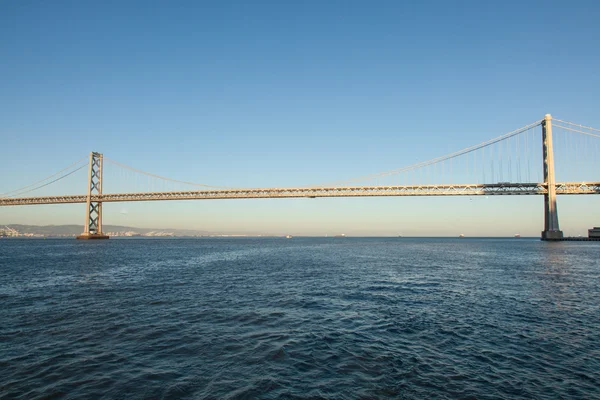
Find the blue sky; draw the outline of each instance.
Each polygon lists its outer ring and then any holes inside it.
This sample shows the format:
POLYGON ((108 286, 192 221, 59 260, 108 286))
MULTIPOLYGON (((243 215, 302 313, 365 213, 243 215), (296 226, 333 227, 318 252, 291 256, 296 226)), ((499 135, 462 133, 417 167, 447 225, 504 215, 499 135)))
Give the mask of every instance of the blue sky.
MULTIPOLYGON (((392 169, 429 159, 484 141, 541 118, 545 114, 600 128, 598 112, 600 7, 597 2, 508 1, 500 2, 462 1, 311 1, 295 2, 263 1, 189 2, 131 1, 82 2, 74 1, 22 1, 0 3, 0 138, 0 193, 27 185, 94 151, 142 170, 177 179, 215 185, 252 187, 299 186, 346 179, 392 169)), ((346 233, 363 234, 456 234, 462 232, 473 235, 539 234, 542 227, 542 198, 491 199, 433 198, 274 200, 106 204, 104 222, 143 226, 302 234, 346 233)), ((82 223, 83 205, 1 208, 0 223, 82 223)), ((598 196, 559 199, 560 220, 566 233, 579 234, 600 221, 598 196)), ((85 191, 85 177, 64 188, 80 194, 85 191)))

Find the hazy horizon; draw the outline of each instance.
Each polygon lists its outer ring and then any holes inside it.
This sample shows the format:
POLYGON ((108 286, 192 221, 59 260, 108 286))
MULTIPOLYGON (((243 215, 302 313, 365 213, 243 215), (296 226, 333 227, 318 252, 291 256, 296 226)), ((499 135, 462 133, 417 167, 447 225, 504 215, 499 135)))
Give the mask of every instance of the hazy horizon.
MULTIPOLYGON (((546 113, 587 126, 600 127, 597 93, 600 83, 597 20, 600 4, 589 0, 572 3, 545 1, 488 3, 475 1, 375 2, 258 2, 154 4, 134 0, 122 3, 57 2, 11 2, 0 4, 0 72, 4 78, 0 92, 0 197, 53 174, 94 151, 105 154, 104 193, 193 189, 189 186, 159 181, 116 166, 111 160, 154 174, 187 182, 230 188, 306 187, 370 176, 439 157, 496 137, 543 118, 546 113)), ((262 230, 279 234, 422 235, 539 236, 544 224, 542 196, 477 196, 469 197, 421 197, 274 199, 104 203, 104 224, 235 231, 262 230)), ((542 172, 540 129, 485 154, 474 154, 460 166, 446 162, 428 183, 541 182, 542 172), (507 163, 498 162, 510 147, 517 155, 507 163)), ((588 136, 581 142, 569 143, 568 132, 555 128, 557 181, 598 181, 600 139, 588 136)), ((560 226, 566 236, 585 235, 589 228, 600 225, 600 195, 562 196, 557 196, 560 226)), ((85 205, 0 207, 0 222, 30 224, 83 224, 85 205)), ((87 168, 83 168, 65 179, 24 195, 86 194, 87 168)), ((381 176, 362 184, 403 184, 398 175, 381 176)))
MULTIPOLYGON (((223 232, 261 232, 266 234, 320 236, 344 233, 353 236, 437 236, 454 237, 462 233, 468 236, 495 237, 510 237, 517 233, 525 237, 538 237, 543 227, 543 196, 475 196, 471 197, 376 198, 310 199, 273 199, 164 201, 158 206, 146 203, 104 203, 104 225, 134 226, 140 228, 173 229, 188 229, 223 232), (146 218, 146 212, 159 212, 161 216, 172 217, 156 223, 154 218, 146 218), (426 215, 410 211, 423 204, 432 208, 426 215), (391 203, 398 208, 394 214, 387 215, 391 203), (517 209, 517 214, 503 214, 499 211, 509 212, 513 208, 517 209), (235 203, 250 203, 238 208, 235 203), (180 215, 183 207, 187 214, 180 215), (527 207, 514 207, 515 203, 527 207), (254 211, 251 215, 247 215, 248 210, 254 211)), ((3 207, 0 211, 20 208, 45 211, 44 219, 36 213, 25 215, 0 215, 0 220, 5 224, 51 225, 83 225, 85 204, 69 205, 51 205, 3 207)), ((579 209, 589 209, 594 216, 596 196, 559 196, 558 207, 561 228, 566 236, 587 235, 587 230, 600 224, 600 218, 591 218, 579 209)))

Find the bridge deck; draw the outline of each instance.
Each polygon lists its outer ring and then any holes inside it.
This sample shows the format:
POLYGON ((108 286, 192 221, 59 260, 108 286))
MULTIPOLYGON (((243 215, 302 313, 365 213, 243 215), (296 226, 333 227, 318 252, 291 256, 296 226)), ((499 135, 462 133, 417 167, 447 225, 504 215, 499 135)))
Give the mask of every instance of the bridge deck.
MULTIPOLYGON (((221 199, 276 198, 350 197, 395 196, 470 196, 511 195, 542 195, 547 193, 547 186, 543 183, 500 183, 498 184, 466 184, 444 185, 380 186, 328 187, 294 188, 265 188, 214 190, 164 192, 120 193, 92 195, 92 201, 103 202, 151 201, 180 200, 221 199)), ((0 206, 46 204, 86 203, 87 195, 64 195, 60 196, 26 197, 22 198, 0 198, 0 206)), ((600 194, 600 182, 565 182, 556 184, 556 194, 600 194)))

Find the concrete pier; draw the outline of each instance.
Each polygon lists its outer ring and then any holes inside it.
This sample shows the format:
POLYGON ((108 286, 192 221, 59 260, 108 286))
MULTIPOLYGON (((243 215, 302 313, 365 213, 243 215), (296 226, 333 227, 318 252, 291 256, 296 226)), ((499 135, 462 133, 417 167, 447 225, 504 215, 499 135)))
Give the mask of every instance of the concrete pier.
POLYGON ((599 238, 583 237, 560 237, 562 238, 548 239, 543 239, 542 237, 542 240, 547 241, 600 241, 600 236, 599 238))
POLYGON ((108 235, 100 234, 94 234, 84 233, 75 237, 78 240, 92 240, 105 239, 109 239, 109 237, 108 235))
POLYGON ((543 158, 543 164, 544 182, 547 186, 547 192, 544 196, 544 205, 545 227, 541 234, 541 240, 558 240, 563 238, 563 233, 559 227, 556 197, 556 190, 553 155, 552 126, 552 115, 546 114, 542 124, 543 158))
POLYGON ((103 154, 91 151, 89 160, 88 181, 88 191, 86 199, 86 210, 84 232, 75 239, 84 240, 107 239, 110 237, 102 233, 102 202, 97 200, 92 200, 93 195, 102 196, 103 154))

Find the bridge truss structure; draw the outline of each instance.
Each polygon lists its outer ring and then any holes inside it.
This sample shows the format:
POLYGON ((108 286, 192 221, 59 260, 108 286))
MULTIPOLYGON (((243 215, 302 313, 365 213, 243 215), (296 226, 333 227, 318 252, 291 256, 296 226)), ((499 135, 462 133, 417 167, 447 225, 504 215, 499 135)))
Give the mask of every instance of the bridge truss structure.
MULTIPOLYGON (((504 195, 548 195, 548 187, 547 183, 507 183, 501 184, 429 185, 389 186, 322 187, 308 188, 259 188, 219 190, 184 191, 162 192, 132 193, 102 194, 92 195, 90 199, 92 203, 180 200, 240 199, 282 198, 360 197, 389 196, 481 196, 504 195)), ((85 195, 66 195, 62 196, 50 196, 0 199, 0 206, 55 204, 86 203, 89 198, 85 195)), ((555 184, 555 191, 556 195, 595 194, 600 194, 600 182, 567 182, 555 184)))
MULTIPOLYGON (((355 185, 351 184, 304 187, 272 188, 230 188, 191 190, 103 193, 103 155, 96 152, 90 153, 88 168, 88 186, 86 195, 66 195, 23 197, 17 194, 31 192, 30 185, 12 197, 0 197, 0 206, 82 203, 86 203, 86 210, 84 232, 77 238, 84 239, 102 239, 109 238, 102 232, 102 203, 112 202, 229 199, 292 198, 368 197, 381 196, 489 196, 516 195, 544 195, 544 209, 545 223, 541 238, 545 240, 559 240, 563 238, 563 234, 559 227, 556 200, 556 195, 577 195, 600 194, 600 181, 586 182, 555 182, 553 141, 552 134, 552 118, 548 113, 543 119, 497 138, 448 155, 397 170, 380 174, 384 175, 424 167, 468 153, 511 138, 537 126, 542 128, 543 182, 523 183, 505 182, 473 184, 355 185)), ((600 138, 599 130, 556 119, 562 129, 600 138)), ((73 171, 38 187, 45 186, 72 174, 73 171)), ((132 169, 156 178, 165 179, 159 176, 132 169)), ((126 166, 112 161, 118 166, 126 166)), ((192 183, 176 181, 187 184, 192 183)))

